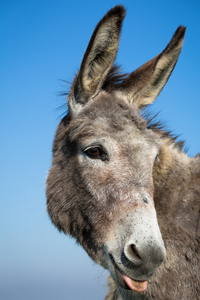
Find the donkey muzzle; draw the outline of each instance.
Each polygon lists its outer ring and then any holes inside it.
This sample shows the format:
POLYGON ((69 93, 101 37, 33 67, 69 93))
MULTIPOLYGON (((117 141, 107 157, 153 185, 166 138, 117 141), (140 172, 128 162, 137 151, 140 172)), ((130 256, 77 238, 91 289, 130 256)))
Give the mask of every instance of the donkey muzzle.
POLYGON ((166 252, 164 244, 157 221, 155 209, 145 210, 141 208, 125 219, 115 231, 115 235, 117 238, 108 243, 107 251, 109 259, 109 269, 112 277, 117 282, 119 286, 125 289, 131 289, 138 292, 143 292, 147 287, 147 281, 153 274, 157 268, 161 265, 165 258, 166 252), (118 230, 119 235, 116 234, 118 230))

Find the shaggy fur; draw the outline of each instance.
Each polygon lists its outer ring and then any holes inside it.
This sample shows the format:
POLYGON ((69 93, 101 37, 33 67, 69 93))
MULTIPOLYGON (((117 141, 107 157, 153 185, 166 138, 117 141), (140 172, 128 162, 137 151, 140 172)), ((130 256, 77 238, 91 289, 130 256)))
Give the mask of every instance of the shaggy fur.
POLYGON ((83 247, 94 261, 108 269, 111 275, 108 282, 109 290, 105 300, 140 300, 145 299, 180 300, 194 300, 200 297, 200 155, 190 159, 183 151, 180 144, 158 124, 154 124, 140 115, 140 109, 153 102, 164 86, 175 66, 182 46, 185 28, 180 26, 163 52, 129 75, 121 74, 118 67, 113 66, 117 51, 122 23, 126 12, 122 6, 116 6, 107 13, 97 26, 92 36, 77 75, 74 80, 68 97, 69 113, 61 120, 56 133, 53 149, 53 160, 47 181, 47 208, 52 221, 59 230, 74 237, 83 247), (148 282, 148 287, 145 291, 133 290, 126 284, 123 276, 133 279, 133 282, 148 282))

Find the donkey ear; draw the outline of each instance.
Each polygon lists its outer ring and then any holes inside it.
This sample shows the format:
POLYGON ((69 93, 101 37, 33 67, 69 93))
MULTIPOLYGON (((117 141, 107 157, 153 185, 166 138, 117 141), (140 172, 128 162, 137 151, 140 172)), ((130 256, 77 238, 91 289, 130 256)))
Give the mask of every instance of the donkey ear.
POLYGON ((76 103, 84 104, 91 98, 98 94, 103 84, 106 77, 112 66, 114 61, 117 54, 118 47, 122 22, 125 16, 125 10, 123 6, 119 5, 111 9, 98 24, 95 29, 89 43, 83 58, 81 65, 80 70, 75 79, 74 86, 74 94, 76 103))
POLYGON ((128 76, 126 78, 121 85, 121 87, 128 97, 130 102, 131 102, 137 110, 145 106, 153 103, 165 85, 173 70, 175 66, 182 48, 183 41, 186 28, 182 26, 179 26, 173 36, 171 40, 163 52, 139 68, 128 76))

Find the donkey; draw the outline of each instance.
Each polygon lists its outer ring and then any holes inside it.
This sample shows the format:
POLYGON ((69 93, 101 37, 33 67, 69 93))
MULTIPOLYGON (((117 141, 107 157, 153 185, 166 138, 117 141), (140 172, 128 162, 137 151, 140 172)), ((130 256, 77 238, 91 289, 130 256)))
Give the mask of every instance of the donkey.
POLYGON ((82 246, 91 258, 110 272, 109 283, 109 291, 105 299, 110 300, 156 299, 169 300, 176 299, 187 300, 200 299, 200 155, 190 159, 173 136, 143 114, 142 109, 148 105, 152 104, 166 83, 175 66, 182 47, 186 27, 180 26, 163 52, 130 74, 122 74, 120 70, 114 63, 118 48, 121 26, 126 13, 122 5, 118 5, 111 9, 98 24, 90 40, 78 72, 71 87, 68 97, 68 114, 61 120, 56 133, 53 148, 53 162, 47 180, 47 208, 52 221, 59 230, 74 237, 82 246))

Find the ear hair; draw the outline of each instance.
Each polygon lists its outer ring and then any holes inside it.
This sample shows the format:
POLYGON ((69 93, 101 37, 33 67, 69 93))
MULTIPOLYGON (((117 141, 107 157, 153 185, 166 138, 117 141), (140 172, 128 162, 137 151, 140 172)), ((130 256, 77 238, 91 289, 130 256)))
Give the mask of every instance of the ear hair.
POLYGON ((75 102, 82 104, 86 103, 90 99, 94 97, 98 94, 100 90, 103 85, 104 81, 112 66, 116 57, 117 53, 120 36, 121 29, 123 20, 125 16, 125 10, 123 6, 118 5, 111 9, 98 24, 95 29, 89 43, 83 58, 81 65, 80 70, 75 79, 73 86, 75 102))
POLYGON ((145 106, 153 103, 165 85, 173 70, 175 66, 182 48, 182 46, 186 28, 182 26, 179 26, 176 31, 171 40, 165 49, 157 56, 142 66, 132 73, 128 75, 121 85, 120 88, 127 96, 131 104, 133 104, 136 109, 139 109, 145 106))

